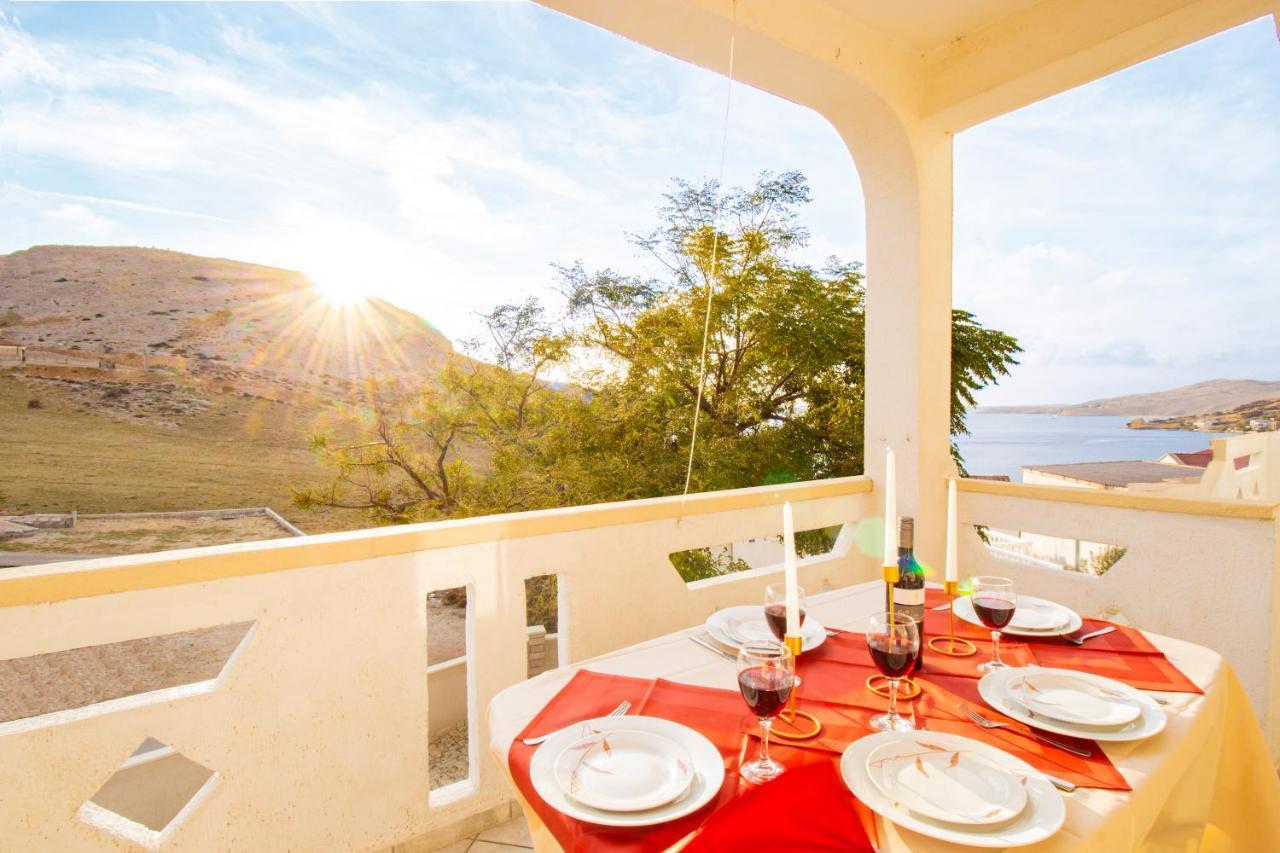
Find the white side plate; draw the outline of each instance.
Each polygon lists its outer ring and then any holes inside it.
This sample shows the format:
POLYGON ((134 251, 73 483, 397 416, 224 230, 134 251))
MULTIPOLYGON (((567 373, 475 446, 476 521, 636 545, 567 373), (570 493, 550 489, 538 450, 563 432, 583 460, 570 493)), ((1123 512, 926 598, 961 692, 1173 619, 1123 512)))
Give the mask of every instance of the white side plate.
POLYGON ((1167 715, 1160 705, 1140 691, 1116 681, 1080 672, 1042 668, 1008 668, 988 673, 978 683, 979 692, 985 702, 1001 713, 1043 731, 1089 739, 1100 742, 1126 742, 1149 738, 1163 730, 1167 722, 1167 715), (1009 681, 1032 669, 1042 672, 1058 672, 1099 681, 1108 687, 1123 692, 1140 705, 1141 713, 1134 721, 1114 728, 1074 725, 1035 714, 1021 704, 1008 688, 1009 681))
POLYGON ((1065 673, 1058 671, 1030 668, 1019 677, 1007 682, 1007 688, 1012 696, 1031 712, 1070 724, 1114 727, 1127 724, 1140 717, 1142 705, 1126 692, 1092 678, 1086 678, 1075 672, 1065 673))
POLYGON ((988 848, 1016 847, 1035 843, 1056 834, 1065 820, 1066 810, 1062 797, 1052 784, 1029 765, 1011 755, 977 741, 942 733, 928 733, 932 742, 949 749, 971 750, 1017 776, 1026 778, 1027 805, 1017 817, 1005 823, 985 826, 964 826, 935 820, 913 812, 894 801, 876 786, 867 772, 867 759, 874 750, 903 737, 919 737, 921 732, 884 732, 863 737, 850 745, 841 758, 841 773, 850 790, 865 804, 883 818, 903 828, 933 838, 965 846, 988 848))
POLYGON ((1020 778, 973 751, 942 748, 930 732, 921 732, 880 746, 868 756, 867 771, 873 782, 889 797, 912 811, 934 819, 958 824, 981 825, 1001 823, 1016 817, 1027 804, 1027 795, 1020 778))
MULTIPOLYGON (((1074 633, 1082 627, 1084 621, 1077 613, 1062 606, 1068 617, 1067 621, 1058 627, 1044 630, 1036 630, 1015 627, 1018 617, 1018 610, 1015 610, 1014 623, 1007 626, 1001 633, 1009 635, 1033 637, 1038 636, 1050 637, 1074 633)), ((976 614, 969 596, 955 598, 954 606, 956 615, 965 621, 987 630, 976 614)), ((1062 607, 1055 603, 1029 596, 1018 595, 1019 610, 1024 602, 1033 606, 1046 605, 1054 607, 1062 607)))
POLYGON ((693 813, 715 797, 723 783, 725 774, 723 759, 718 749, 705 737, 693 729, 661 718, 638 716, 595 718, 560 732, 543 742, 531 759, 530 777, 536 793, 553 808, 573 818, 598 825, 622 827, 641 827, 661 824, 693 813), (616 812, 592 808, 568 796, 555 778, 555 762, 566 747, 588 735, 621 730, 648 732, 666 737, 681 747, 692 761, 693 779, 683 796, 654 809, 632 812, 616 812))
MULTIPOLYGON (((744 605, 720 609, 706 619, 706 628, 717 641, 731 648, 740 648, 742 644, 740 637, 749 637, 753 639, 758 635, 768 639, 775 639, 766 624, 762 606, 744 605)), ((806 614, 801 629, 803 651, 810 651, 821 645, 826 639, 826 627, 811 614, 806 614)))
POLYGON ((669 738, 649 732, 622 730, 589 735, 566 747, 555 761, 554 772, 561 789, 571 797, 588 806, 606 811, 640 811, 659 807, 674 800, 687 790, 693 778, 692 765, 686 751, 669 738))

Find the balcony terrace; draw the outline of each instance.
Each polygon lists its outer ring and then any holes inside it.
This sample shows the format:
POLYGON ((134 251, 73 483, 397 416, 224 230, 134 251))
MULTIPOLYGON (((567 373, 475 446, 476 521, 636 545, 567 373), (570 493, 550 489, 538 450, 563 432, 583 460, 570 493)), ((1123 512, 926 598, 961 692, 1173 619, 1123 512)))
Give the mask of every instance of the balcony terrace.
MULTIPOLYGON (((967 127, 1277 9, 1274 0, 1135 0, 1121 4, 1079 0, 883 3, 860 0, 650 0, 545 0, 544 4, 691 62, 725 71, 732 34, 739 79, 822 112, 843 135, 858 166, 867 202, 868 301, 865 476, 6 570, 0 572, 0 822, 9 850, 431 850, 513 815, 514 789, 485 747, 494 739, 484 710, 500 692, 527 679, 526 579, 555 574, 558 582, 558 661, 573 664, 697 624, 719 607, 759 602, 760 587, 782 569, 777 565, 686 584, 671 567, 671 553, 779 534, 783 502, 794 504, 798 529, 841 526, 834 550, 800 561, 800 581, 808 590, 836 590, 878 578, 879 552, 859 546, 859 522, 881 516, 884 447, 898 453, 900 513, 916 518, 917 552, 941 562, 946 479, 956 471, 949 452, 952 136, 967 127), (443 670, 428 665, 427 597, 455 586, 467 589, 465 662, 443 670), (465 705, 469 753, 466 779, 433 789, 429 751, 434 707, 465 705), (178 679, 149 676, 144 638, 180 655, 191 632, 215 632, 218 650, 178 679), (35 665, 76 667, 111 680, 128 671, 130 688, 87 697, 23 680, 35 665)), ((1118 612, 1132 625, 1217 651, 1237 674, 1275 759, 1280 750, 1280 504, 1264 501, 1112 492, 973 480, 960 480, 961 566, 1012 576, 1024 588, 1087 613, 1118 612), (1054 570, 991 552, 971 525, 1127 546, 1125 556, 1102 577, 1054 570)))

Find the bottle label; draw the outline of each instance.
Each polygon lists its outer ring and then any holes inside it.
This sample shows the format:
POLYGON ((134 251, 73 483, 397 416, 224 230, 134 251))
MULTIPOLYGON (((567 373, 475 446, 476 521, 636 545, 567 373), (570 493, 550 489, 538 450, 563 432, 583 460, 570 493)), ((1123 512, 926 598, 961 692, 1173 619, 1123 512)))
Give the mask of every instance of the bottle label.
POLYGON ((925 602, 925 591, 923 588, 913 589, 904 589, 900 587, 895 587, 893 596, 895 605, 899 605, 907 607, 916 606, 923 606, 925 602))

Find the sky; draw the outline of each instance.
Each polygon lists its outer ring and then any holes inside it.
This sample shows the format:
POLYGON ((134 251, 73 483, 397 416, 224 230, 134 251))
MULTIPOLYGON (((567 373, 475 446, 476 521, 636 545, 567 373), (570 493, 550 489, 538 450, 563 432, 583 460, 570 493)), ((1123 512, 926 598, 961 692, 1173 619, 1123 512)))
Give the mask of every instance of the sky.
MULTIPOLYGON (((718 174, 727 80, 529 3, 317 4, 17 3, 0 0, 0 254, 48 243, 152 246, 300 269, 331 295, 379 296, 418 313, 454 340, 478 336, 480 311, 533 294, 557 304, 555 262, 637 271, 647 264, 627 235, 649 230, 673 176, 698 181, 718 174)), ((990 404, 1061 402, 1163 388, 1214 377, 1280 379, 1280 59, 1274 26, 1264 19, 964 132, 955 144, 955 304, 1019 338, 1027 351, 1013 375, 980 398, 990 404)), ((836 132, 817 113, 738 84, 732 92, 724 171, 725 184, 744 185, 762 170, 800 169, 812 183, 807 260, 865 257, 863 202, 854 165, 836 132)))

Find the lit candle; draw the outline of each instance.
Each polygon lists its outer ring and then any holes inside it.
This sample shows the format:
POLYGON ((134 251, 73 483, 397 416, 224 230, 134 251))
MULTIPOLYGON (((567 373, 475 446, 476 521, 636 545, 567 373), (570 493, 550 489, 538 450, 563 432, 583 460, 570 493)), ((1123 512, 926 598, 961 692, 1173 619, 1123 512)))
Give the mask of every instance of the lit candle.
POLYGON ((794 526, 792 506, 788 501, 783 505, 784 565, 786 600, 786 636, 800 637, 800 624, 798 594, 798 584, 794 538, 794 526))
POLYGON ((953 582, 958 580, 957 533, 957 511, 956 482, 954 478, 948 478, 947 516, 946 539, 945 572, 945 581, 953 582))
POLYGON ((885 513, 884 552, 883 566, 896 566, 898 557, 898 519, 896 507, 896 486, 895 457, 891 448, 886 448, 885 478, 884 482, 885 496, 885 513))

